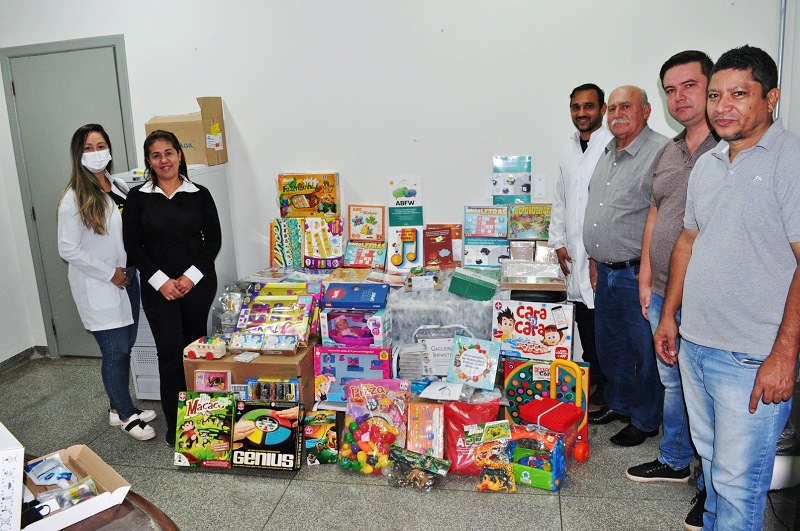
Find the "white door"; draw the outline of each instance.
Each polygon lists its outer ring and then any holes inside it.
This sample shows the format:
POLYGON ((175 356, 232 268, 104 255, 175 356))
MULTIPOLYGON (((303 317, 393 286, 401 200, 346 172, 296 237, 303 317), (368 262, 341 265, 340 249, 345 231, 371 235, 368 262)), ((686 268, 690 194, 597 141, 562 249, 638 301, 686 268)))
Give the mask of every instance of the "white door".
POLYGON ((120 38, 91 39, 45 45, 45 54, 35 46, 3 50, 8 58, 5 84, 12 82, 13 107, 10 111, 18 126, 16 141, 17 164, 23 196, 30 202, 28 225, 45 321, 52 325, 52 332, 48 329, 48 346, 51 353, 58 355, 101 356, 93 336, 84 329, 73 301, 67 278, 67 266, 57 253, 57 202, 70 176, 69 143, 75 130, 85 123, 100 123, 109 134, 113 149, 113 166, 115 171, 127 171, 133 164, 133 137, 130 131, 130 107, 126 73, 120 76, 119 67, 124 68, 124 49, 120 38), (76 42, 82 43, 81 49, 75 49, 76 42))

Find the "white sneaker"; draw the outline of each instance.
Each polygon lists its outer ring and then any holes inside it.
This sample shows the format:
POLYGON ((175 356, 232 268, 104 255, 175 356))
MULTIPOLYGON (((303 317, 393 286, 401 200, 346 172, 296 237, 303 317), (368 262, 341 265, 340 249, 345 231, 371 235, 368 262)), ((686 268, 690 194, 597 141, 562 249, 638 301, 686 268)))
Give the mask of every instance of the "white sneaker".
POLYGON ((134 414, 129 419, 127 423, 124 423, 120 426, 123 431, 132 437, 141 441, 152 439, 156 434, 154 429, 145 422, 136 414, 134 414))
MULTIPOLYGON (((156 417, 155 411, 151 410, 142 410, 138 409, 135 409, 135 413, 139 418, 145 422, 152 422, 156 417)), ((109 410, 109 424, 112 426, 120 426, 124 423, 120 419, 117 413, 109 410)))

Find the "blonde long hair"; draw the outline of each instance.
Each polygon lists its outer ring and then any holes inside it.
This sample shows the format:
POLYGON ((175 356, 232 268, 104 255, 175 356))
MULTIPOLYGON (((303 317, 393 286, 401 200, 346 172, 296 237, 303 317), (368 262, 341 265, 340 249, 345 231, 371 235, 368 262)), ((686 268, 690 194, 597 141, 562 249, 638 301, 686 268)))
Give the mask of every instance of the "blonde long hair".
MULTIPOLYGON (((104 139, 108 146, 109 152, 113 154, 109 136, 100 124, 86 124, 78 129, 73 135, 70 146, 71 164, 71 176, 59 200, 59 204, 68 191, 73 190, 75 194, 78 212, 84 225, 99 235, 107 234, 106 219, 108 209, 114 207, 95 175, 84 167, 82 163, 83 148, 89 133, 98 132, 104 139)), ((111 162, 106 170, 111 170, 111 162)))

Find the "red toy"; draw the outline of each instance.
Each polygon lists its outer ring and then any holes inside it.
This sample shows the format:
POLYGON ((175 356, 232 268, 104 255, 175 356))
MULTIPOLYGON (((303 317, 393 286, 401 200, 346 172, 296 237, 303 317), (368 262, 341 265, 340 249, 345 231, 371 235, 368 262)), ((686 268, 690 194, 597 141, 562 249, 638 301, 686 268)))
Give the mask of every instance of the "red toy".
POLYGON ((554 431, 565 433, 567 437, 566 442, 566 454, 575 457, 577 461, 582 462, 588 458, 588 443, 583 440, 579 450, 576 444, 578 440, 578 428, 586 413, 581 406, 583 393, 582 386, 581 369, 577 364, 564 360, 556 360, 551 364, 550 397, 558 396, 556 380, 559 366, 572 373, 575 384, 574 403, 562 402, 554 398, 546 397, 538 397, 519 407, 519 414, 521 419, 529 423, 540 425, 554 431), (578 450, 578 457, 574 454, 578 450))

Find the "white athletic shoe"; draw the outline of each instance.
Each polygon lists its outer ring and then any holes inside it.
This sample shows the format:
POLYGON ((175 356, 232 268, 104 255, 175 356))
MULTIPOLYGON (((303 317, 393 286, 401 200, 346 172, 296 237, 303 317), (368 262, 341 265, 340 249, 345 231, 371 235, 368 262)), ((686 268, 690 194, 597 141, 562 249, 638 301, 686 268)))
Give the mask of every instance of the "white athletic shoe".
POLYGON ((134 414, 129 418, 128 422, 123 424, 120 426, 123 431, 135 439, 142 441, 152 439, 156 434, 154 429, 145 422, 136 414, 134 414))
MULTIPOLYGON (((135 413, 139 418, 145 422, 152 422, 156 417, 155 411, 151 410, 142 410, 138 409, 135 409, 135 413)), ((120 426, 124 423, 120 419, 117 413, 109 410, 109 424, 112 426, 120 426)))

